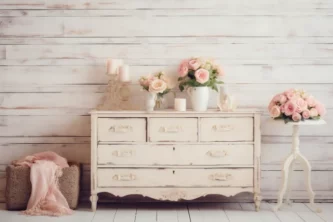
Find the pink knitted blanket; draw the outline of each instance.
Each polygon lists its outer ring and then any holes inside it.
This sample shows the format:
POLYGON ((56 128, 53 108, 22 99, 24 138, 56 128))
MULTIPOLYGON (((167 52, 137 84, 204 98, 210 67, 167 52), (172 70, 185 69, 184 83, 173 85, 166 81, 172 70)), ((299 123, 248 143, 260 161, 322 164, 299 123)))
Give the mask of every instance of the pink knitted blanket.
POLYGON ((23 211, 24 214, 31 215, 42 215, 57 216, 73 214, 70 208, 65 198, 59 189, 58 184, 58 179, 62 174, 62 169, 69 166, 66 159, 53 152, 42 152, 29 156, 27 156, 19 160, 13 162, 14 165, 27 166, 31 168, 30 179, 32 186, 32 190, 31 194, 26 211, 23 211))

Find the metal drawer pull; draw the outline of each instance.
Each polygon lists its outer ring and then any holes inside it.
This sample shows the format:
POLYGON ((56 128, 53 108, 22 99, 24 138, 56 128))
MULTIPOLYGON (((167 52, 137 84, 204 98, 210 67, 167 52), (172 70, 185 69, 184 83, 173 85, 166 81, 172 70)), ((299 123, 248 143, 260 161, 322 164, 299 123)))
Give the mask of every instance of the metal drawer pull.
POLYGON ((182 126, 172 126, 168 127, 160 127, 159 132, 166 133, 175 133, 182 132, 183 130, 182 126))
POLYGON ((119 133, 125 133, 132 132, 133 130, 132 126, 128 125, 117 125, 119 126, 113 125, 115 126, 111 126, 109 129, 110 132, 119 133))
POLYGON ((136 179, 136 176, 132 174, 128 174, 122 175, 117 174, 112 177, 114 179, 112 180, 121 181, 132 181, 136 179))
POLYGON ((217 174, 213 174, 209 176, 209 179, 215 181, 226 181, 231 179, 231 174, 215 173, 217 174))
POLYGON ((121 150, 115 150, 117 151, 113 151, 112 154, 113 156, 120 157, 130 157, 134 155, 134 151, 132 150, 123 150, 119 151, 121 150))
POLYGON ((212 131, 219 132, 225 132, 234 130, 234 127, 230 125, 216 125, 212 126, 212 131))
POLYGON ((216 150, 211 150, 206 153, 206 154, 210 156, 211 157, 224 157, 228 155, 227 151, 223 150, 224 151, 216 150))

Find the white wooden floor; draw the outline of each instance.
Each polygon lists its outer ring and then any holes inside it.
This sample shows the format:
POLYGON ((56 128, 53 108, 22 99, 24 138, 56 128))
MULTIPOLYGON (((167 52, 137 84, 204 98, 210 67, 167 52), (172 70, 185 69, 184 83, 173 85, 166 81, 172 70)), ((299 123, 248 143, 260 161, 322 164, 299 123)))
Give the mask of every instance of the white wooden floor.
POLYGON ((263 202, 261 212, 254 212, 254 205, 250 203, 228 203, 218 204, 214 203, 176 204, 155 204, 157 203, 131 205, 127 204, 111 204, 99 206, 96 213, 91 212, 88 206, 83 206, 76 210, 74 215, 57 218, 47 217, 31 217, 22 215, 18 212, 8 211, 4 210, 4 204, 0 205, 0 221, 3 222, 77 222, 230 222, 307 222, 314 222, 333 221, 333 203, 326 203, 318 204, 322 209, 323 213, 315 213, 311 211, 307 204, 295 203, 291 206, 285 206, 280 212, 272 212, 271 207, 275 205, 263 202))

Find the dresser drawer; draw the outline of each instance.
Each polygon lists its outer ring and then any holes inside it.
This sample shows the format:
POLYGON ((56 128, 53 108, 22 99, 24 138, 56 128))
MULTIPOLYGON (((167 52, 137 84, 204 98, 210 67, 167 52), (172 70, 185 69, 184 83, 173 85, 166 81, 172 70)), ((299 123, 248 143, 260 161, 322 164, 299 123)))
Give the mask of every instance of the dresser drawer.
POLYGON ((225 165, 253 165, 253 145, 98 145, 97 163, 101 165, 105 164, 116 165, 192 165, 204 165, 208 166, 225 165))
POLYGON ((253 169, 113 169, 105 169, 99 168, 97 171, 98 187, 165 187, 169 186, 182 187, 253 187, 253 169))
POLYGON ((254 137, 253 122, 253 118, 201 118, 201 141, 253 141, 254 137))
POLYGON ((150 127, 150 141, 153 142, 166 141, 195 142, 198 140, 198 118, 151 118, 149 123, 150 127))
POLYGON ((125 142, 133 141, 138 142, 146 142, 146 118, 98 118, 98 141, 125 142))

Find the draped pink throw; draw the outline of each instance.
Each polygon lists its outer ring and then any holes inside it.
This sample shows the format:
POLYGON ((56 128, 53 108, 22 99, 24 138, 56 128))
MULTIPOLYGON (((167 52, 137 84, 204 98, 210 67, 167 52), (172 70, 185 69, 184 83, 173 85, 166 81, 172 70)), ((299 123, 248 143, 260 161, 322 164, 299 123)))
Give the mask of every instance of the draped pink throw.
POLYGON ((30 180, 32 185, 32 190, 30 198, 28 203, 27 210, 22 213, 29 215, 42 215, 57 216, 73 214, 65 198, 59 189, 58 184, 58 179, 62 174, 62 169, 69 166, 66 159, 53 152, 42 152, 29 156, 27 156, 19 160, 13 162, 14 165, 27 166, 31 168, 30 176, 30 180))

